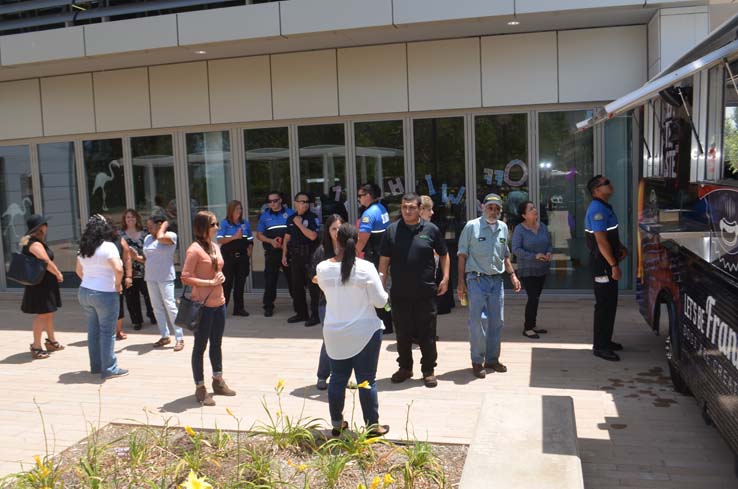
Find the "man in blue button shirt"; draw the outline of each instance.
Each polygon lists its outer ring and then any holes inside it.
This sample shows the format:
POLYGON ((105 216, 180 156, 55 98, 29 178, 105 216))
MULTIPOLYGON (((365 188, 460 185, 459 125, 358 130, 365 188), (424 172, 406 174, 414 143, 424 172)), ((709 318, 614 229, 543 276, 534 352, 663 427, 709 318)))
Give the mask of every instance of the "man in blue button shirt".
POLYGON ((486 368, 498 372, 506 372, 508 368, 499 361, 501 342, 501 333, 504 321, 504 288, 503 273, 507 272, 510 276, 515 292, 521 291, 521 285, 515 274, 511 261, 508 245, 509 235, 507 225, 499 219, 502 210, 503 202, 499 195, 490 192, 484 199, 483 216, 467 222, 460 236, 458 246, 458 270, 465 278, 459 280, 457 291, 460 301, 467 295, 469 306, 469 317, 468 321, 472 370, 476 378, 486 378, 486 368), (482 320, 482 311, 486 311, 486 321, 482 320))
POLYGON ((265 317, 273 316, 274 303, 276 295, 279 270, 282 266, 291 295, 291 278, 288 268, 282 265, 282 251, 284 235, 287 231, 287 219, 295 212, 283 205, 282 196, 278 191, 270 191, 267 196, 267 208, 260 217, 255 238, 263 243, 265 256, 264 284, 263 304, 265 317))
MULTIPOLYGON (((380 257, 380 246, 385 233, 390 224, 389 213, 379 200, 381 196, 381 189, 375 184, 368 184, 360 186, 357 193, 360 205, 365 209, 359 220, 359 236, 356 248, 358 257, 363 255, 364 260, 371 261, 378 270, 380 257)), ((382 308, 376 310, 378 316, 383 322, 385 327, 384 334, 393 334, 393 327, 391 313, 382 308)))
POLYGON ((602 175, 596 175, 586 185, 593 199, 587 210, 585 218, 585 231, 587 245, 590 251, 590 264, 592 269, 595 300, 593 354, 608 361, 619 361, 619 357, 614 351, 623 349, 621 345, 612 341, 618 298, 618 282, 622 276, 618 263, 627 257, 628 252, 619 239, 617 218, 611 205, 608 203, 614 192, 611 182, 602 175))

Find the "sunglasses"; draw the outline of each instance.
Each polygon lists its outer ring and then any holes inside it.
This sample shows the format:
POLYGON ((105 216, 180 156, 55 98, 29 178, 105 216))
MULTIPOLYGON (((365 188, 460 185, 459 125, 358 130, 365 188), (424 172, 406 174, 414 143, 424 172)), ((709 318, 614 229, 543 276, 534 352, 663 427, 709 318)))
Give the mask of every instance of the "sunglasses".
POLYGON ((598 188, 603 186, 607 186, 611 184, 611 183, 609 179, 605 179, 596 185, 594 188, 598 188))
POLYGON ((281 201, 281 198, 276 198, 278 199, 268 199, 267 202, 270 203, 277 203, 281 201))
POLYGON ((357 194, 359 198, 363 197, 367 195, 367 193, 361 193, 357 194))
POLYGON ((302 204, 309 204, 309 201, 307 200, 295 200, 295 203, 302 204))
POLYGON ((219 223, 215 222, 211 222, 210 225, 211 228, 215 227, 219 227, 219 223))

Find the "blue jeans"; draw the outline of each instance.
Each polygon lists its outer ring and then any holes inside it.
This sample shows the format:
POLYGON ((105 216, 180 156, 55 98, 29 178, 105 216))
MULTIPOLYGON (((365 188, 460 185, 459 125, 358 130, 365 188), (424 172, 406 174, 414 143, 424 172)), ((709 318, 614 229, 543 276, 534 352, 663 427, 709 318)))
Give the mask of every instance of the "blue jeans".
POLYGON ((382 342, 382 330, 377 330, 366 345, 363 350, 353 357, 341 360, 330 359, 331 373, 331 380, 328 387, 329 408, 332 426, 339 429, 343 421, 343 413, 345 402, 345 391, 353 369, 358 384, 368 381, 370 389, 359 389, 359 398, 365 423, 367 427, 378 423, 379 416, 378 409, 378 393, 375 379, 379 355, 382 342))
POLYGON ((472 363, 482 364, 486 362, 495 363, 499 361, 501 337, 501 333, 504 322, 504 285, 502 276, 487 276, 483 275, 478 277, 474 274, 466 274, 469 306, 469 318, 468 322, 471 359, 472 363), (486 313, 486 321, 483 320, 482 312, 486 313))
POLYGON ((115 328, 119 312, 120 302, 120 295, 116 292, 102 292, 80 287, 78 293, 78 300, 87 317, 88 337, 88 350, 90 362, 90 369, 93 374, 100 374, 103 379, 118 373, 117 359, 114 351, 115 335, 115 328))
MULTIPOLYGON (((331 373, 330 360, 327 354, 324 341, 321 346, 318 369, 317 372, 317 378, 320 379, 327 380, 331 373)), ((319 305, 318 311, 321 324, 324 322, 326 309, 326 305, 319 305)))
POLYGON ((181 327, 175 326, 174 322, 176 318, 178 311, 175 295, 174 281, 157 282, 149 281, 147 283, 150 299, 154 311, 161 338, 170 337, 170 325, 174 333, 177 341, 183 340, 184 335, 181 327))
POLYGON ((191 362, 194 380, 196 385, 204 384, 204 353, 209 344, 209 356, 213 373, 213 377, 220 377, 223 371, 222 360, 222 352, 221 345, 224 332, 226 316, 226 306, 223 305, 215 307, 203 307, 201 320, 198 328, 195 333, 194 344, 191 358, 191 362))

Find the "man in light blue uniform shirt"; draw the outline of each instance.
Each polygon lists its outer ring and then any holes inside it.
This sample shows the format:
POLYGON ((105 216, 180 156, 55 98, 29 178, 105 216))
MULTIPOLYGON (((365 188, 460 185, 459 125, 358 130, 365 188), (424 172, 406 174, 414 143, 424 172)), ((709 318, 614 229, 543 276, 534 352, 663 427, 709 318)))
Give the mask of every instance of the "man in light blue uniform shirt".
POLYGON ((483 379, 486 375, 486 368, 497 372, 506 372, 507 368, 499 361, 502 326, 504 322, 504 286, 503 273, 507 272, 510 276, 515 292, 520 292, 521 286, 512 266, 508 244, 508 229, 506 224, 498 219, 502 210, 502 200, 499 195, 491 193, 486 196, 483 202, 483 216, 467 222, 460 236, 458 246, 458 270, 465 278, 460 278, 457 290, 460 301, 466 294, 469 305, 469 317, 468 321, 472 369, 475 376, 483 379), (486 310, 486 321, 479 319, 486 310))

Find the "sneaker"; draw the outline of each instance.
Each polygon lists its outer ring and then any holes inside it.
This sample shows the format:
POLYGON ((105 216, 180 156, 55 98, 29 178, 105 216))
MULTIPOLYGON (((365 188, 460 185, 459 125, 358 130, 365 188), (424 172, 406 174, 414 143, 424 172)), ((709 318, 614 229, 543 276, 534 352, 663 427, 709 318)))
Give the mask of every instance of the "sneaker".
POLYGON ((216 395, 231 396, 235 396, 236 392, 229 388, 223 378, 216 379, 214 378, 212 382, 213 394, 216 395))
POLYGON ((499 362, 499 361, 495 362, 485 362, 484 364, 484 368, 493 370, 496 372, 503 373, 507 372, 507 367, 499 362))
POLYGON ((205 385, 197 385, 195 395, 196 399, 201 405, 206 406, 214 406, 215 402, 211 395, 207 391, 205 385))
POLYGON ((296 314, 287 319, 287 323, 293 324, 294 323, 303 322, 307 320, 304 316, 297 314, 296 314))
POLYGON ((316 386, 317 389, 320 390, 327 390, 328 386, 327 380, 325 379, 318 379, 316 386))
POLYGON ((423 372, 423 379, 424 385, 428 388, 435 388, 438 384, 437 378, 435 376, 433 372, 431 372, 427 374, 423 372))
POLYGON ((401 383, 408 379, 412 378, 413 374, 412 369, 399 368, 391 377, 391 383, 401 383))
POLYGON ((114 378, 127 376, 130 372, 126 369, 121 369, 119 368, 116 372, 105 377, 104 376, 104 380, 110 379, 114 378))
POLYGON ((472 363, 472 367, 474 376, 478 378, 482 379, 486 377, 486 371, 483 365, 481 364, 476 363, 472 363))

